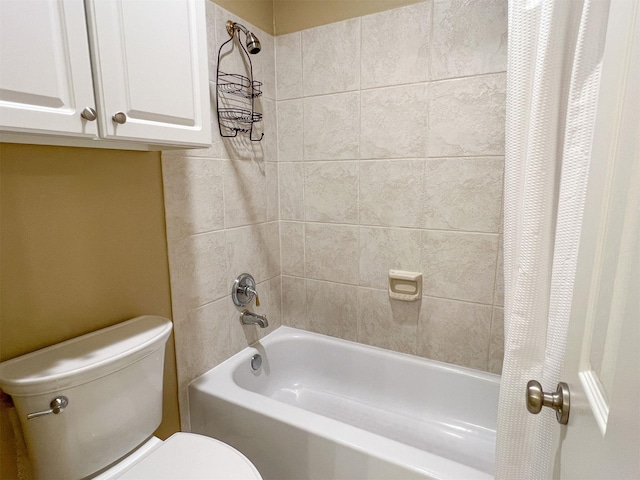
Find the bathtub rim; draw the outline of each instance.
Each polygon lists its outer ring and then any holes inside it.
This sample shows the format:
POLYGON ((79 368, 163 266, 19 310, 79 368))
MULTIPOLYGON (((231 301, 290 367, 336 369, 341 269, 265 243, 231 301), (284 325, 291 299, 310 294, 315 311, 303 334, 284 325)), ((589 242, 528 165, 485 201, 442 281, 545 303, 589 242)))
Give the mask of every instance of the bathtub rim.
POLYGON ((187 386, 188 388, 199 379, 207 374, 213 369, 231 364, 240 363, 238 356, 252 349, 258 351, 253 353, 261 353, 259 346, 263 347, 294 338, 311 338, 321 342, 341 344, 357 350, 367 351, 372 349, 382 356, 393 357, 399 356, 408 361, 419 363, 427 363, 441 370, 458 375, 463 375, 500 384, 501 375, 464 366, 452 364, 437 360, 398 351, 394 351, 380 347, 309 331, 283 325, 278 327, 270 333, 221 362, 213 368, 192 380, 187 386))

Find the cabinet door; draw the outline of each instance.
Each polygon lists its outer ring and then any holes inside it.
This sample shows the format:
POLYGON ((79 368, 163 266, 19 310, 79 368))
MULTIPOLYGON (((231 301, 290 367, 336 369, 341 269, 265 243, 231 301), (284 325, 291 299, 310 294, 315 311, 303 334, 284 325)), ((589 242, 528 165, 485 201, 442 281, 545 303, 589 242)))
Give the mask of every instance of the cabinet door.
POLYGON ((95 81, 95 90, 99 105, 100 133, 103 138, 141 141, 164 144, 208 145, 211 141, 206 35, 206 21, 203 0, 87 0, 88 19, 95 81), (117 113, 121 124, 112 119, 117 113))
POLYGON ((1 0, 0 5, 0 129, 8 132, 51 133, 84 137, 97 137, 97 122, 81 118, 82 109, 95 107, 84 6, 82 0, 1 0))

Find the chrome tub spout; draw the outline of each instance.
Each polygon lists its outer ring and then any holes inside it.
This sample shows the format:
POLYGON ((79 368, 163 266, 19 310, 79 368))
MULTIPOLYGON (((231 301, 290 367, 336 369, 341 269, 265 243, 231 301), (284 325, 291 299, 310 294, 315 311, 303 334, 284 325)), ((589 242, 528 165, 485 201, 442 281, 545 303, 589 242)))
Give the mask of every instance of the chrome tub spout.
POLYGON ((257 325, 261 328, 267 328, 269 324, 268 323, 268 318, 264 315, 260 315, 253 313, 246 309, 241 312, 241 321, 243 325, 257 325))

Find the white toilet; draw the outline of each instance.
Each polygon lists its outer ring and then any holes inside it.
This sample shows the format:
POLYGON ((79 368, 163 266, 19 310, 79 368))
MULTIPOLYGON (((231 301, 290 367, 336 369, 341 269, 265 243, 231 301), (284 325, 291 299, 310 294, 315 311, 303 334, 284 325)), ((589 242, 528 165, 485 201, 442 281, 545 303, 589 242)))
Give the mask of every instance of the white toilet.
POLYGON ((173 325, 168 319, 156 316, 143 316, 0 363, 0 387, 12 397, 17 411, 36 479, 79 479, 87 477, 103 480, 112 479, 226 479, 260 480, 261 476, 251 462, 242 454, 228 445, 209 437, 188 433, 176 433, 164 442, 152 435, 162 419, 162 394, 164 349, 173 325))

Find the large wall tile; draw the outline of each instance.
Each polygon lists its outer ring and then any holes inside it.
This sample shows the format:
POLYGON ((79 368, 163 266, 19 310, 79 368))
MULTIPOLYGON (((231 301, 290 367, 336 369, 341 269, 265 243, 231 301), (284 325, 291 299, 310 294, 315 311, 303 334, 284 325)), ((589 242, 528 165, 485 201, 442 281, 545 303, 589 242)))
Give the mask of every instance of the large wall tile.
POLYGON ((360 18, 355 18, 302 31, 303 92, 305 96, 334 93, 360 89, 360 18))
POLYGON ((205 2, 205 8, 207 39, 208 67, 209 79, 216 79, 217 67, 217 57, 218 49, 217 51, 216 18, 216 5, 212 2, 205 2))
POLYGON ((177 157, 178 158, 163 159, 162 168, 164 190, 167 236, 171 238, 206 232, 224 228, 223 189, 223 161, 200 158, 177 157))
POLYGON ((491 327, 491 334, 489 346, 488 366, 487 367, 488 371, 497 374, 501 374, 502 370, 504 353, 504 309, 500 307, 494 307, 493 311, 491 327))
POLYGON ((274 329, 282 325, 282 275, 277 275, 268 280, 269 306, 270 323, 273 318, 274 329))
POLYGON ((281 277, 279 275, 257 285, 260 302, 260 307, 255 306, 252 310, 256 313, 267 316, 269 326, 266 328, 254 327, 257 331, 258 338, 262 338, 271 333, 282 325, 281 306, 282 291, 281 290, 281 277))
POLYGON ((423 231, 422 270, 424 274, 423 285, 424 295, 456 299, 488 304, 492 304, 493 298, 495 269, 498 235, 490 234, 437 231, 423 231))
POLYGON ((302 278, 291 277, 283 275, 282 278, 282 324, 295 328, 308 329, 306 311, 306 280, 302 278))
POLYGON ((253 150, 257 153, 254 159, 269 162, 278 162, 277 127, 277 120, 276 101, 266 98, 260 97, 255 103, 255 111, 264 113, 262 121, 254 124, 254 132, 252 138, 258 139, 263 134, 261 141, 252 143, 253 150))
POLYGON ((305 274, 308 278, 353 284, 357 284, 358 274, 358 228, 354 226, 306 223, 305 228, 305 274))
POLYGON ((304 195, 305 221, 355 224, 358 220, 358 162, 306 162, 305 167, 304 195))
POLYGON ((232 160, 225 163, 224 189, 225 193, 225 226, 228 228, 257 223, 267 221, 267 205, 265 201, 267 188, 265 163, 248 160, 232 160))
POLYGON ((304 220, 304 205, 303 201, 304 193, 304 165, 301 163, 279 163, 280 214, 281 220, 304 220))
POLYGON ((357 92, 334 95, 304 98, 304 160, 325 160, 358 159, 359 155, 360 94, 357 92))
POLYGON ((235 277, 244 272, 251 273, 257 282, 262 282, 280 273, 279 233, 278 222, 261 224, 226 230, 226 235, 228 262, 228 270, 230 275, 227 279, 226 294, 230 294, 230 285, 235 277))
POLYGON ((277 107, 278 147, 278 160, 282 162, 294 162, 303 160, 303 103, 301 99, 297 99, 286 101, 279 101, 277 107))
POLYGON ((278 172, 278 163, 265 163, 265 177, 266 185, 265 183, 266 195, 266 221, 270 222, 279 220, 279 195, 278 172))
POLYGON ((275 63, 276 67, 276 84, 277 100, 296 98, 302 97, 302 60, 301 37, 300 32, 275 37, 276 55, 275 63))
POLYGON ((504 162, 499 156, 492 158, 454 158, 426 160, 425 171, 425 227, 431 229, 461 230, 497 233, 499 229, 501 205, 504 162))
POLYGON ((304 223, 286 222, 282 221, 280 225, 281 259, 282 265, 282 275, 304 276, 304 223))
POLYGON ((356 341, 357 337, 357 287, 350 285, 339 284, 306 279, 306 314, 308 327, 311 331, 344 339, 356 341))
POLYGON ((503 306, 504 304, 504 264, 503 239, 503 235, 500 235, 498 239, 498 249, 496 271, 496 276, 494 296, 494 305, 503 306))
POLYGON ((263 82, 262 89, 263 97, 272 100, 276 100, 276 80, 275 49, 276 49, 274 37, 260 30, 257 34, 262 46, 260 53, 252 56, 252 60, 259 57, 262 65, 261 77, 256 77, 256 80, 263 82))
POLYGON ((424 221, 423 212, 423 178, 424 160, 397 160, 393 161, 360 161, 360 225, 396 226, 405 227, 422 227, 424 221))
MULTIPOLYGON (((216 105, 215 101, 211 100, 210 103, 210 110, 212 143, 209 149, 212 153, 206 156, 211 158, 228 159, 230 158, 226 151, 225 140, 221 135, 218 123, 216 105)), ((211 99, 215 99, 215 84, 210 83, 209 87, 211 99)), ((163 157, 168 154, 171 154, 171 151, 163 151, 162 153, 163 157)), ((192 149, 190 149, 188 155, 191 156, 192 149)))
POLYGON ((504 134, 506 89, 505 74, 498 74, 435 82, 431 83, 429 88, 427 156, 434 157, 447 156, 504 155, 504 134))
POLYGON ((230 346, 230 326, 227 299, 223 298, 191 310, 187 315, 176 334, 176 349, 179 353, 181 360, 178 366, 187 384, 228 358, 233 352, 230 346))
MULTIPOLYGON (((227 300, 223 298, 200 307, 192 309, 174 321, 174 332, 177 361, 177 368, 179 387, 179 400, 181 405, 188 405, 187 390, 189 383, 223 361, 234 353, 230 345, 230 325, 227 304, 227 300)), ((182 408, 181 413, 181 423, 183 428, 188 428, 190 421, 187 408, 182 408)))
POLYGON ((361 91, 361 142, 360 152, 361 158, 400 158, 421 157, 425 156, 426 120, 426 84, 413 85, 361 91))
POLYGON ((429 43, 431 20, 431 0, 409 6, 362 17, 362 28, 361 85, 363 89, 367 88, 421 82, 428 80, 429 43))
POLYGON ((169 260, 174 308, 178 306, 185 308, 197 307, 218 299, 228 294, 228 279, 226 259, 227 255, 225 240, 225 231, 218 231, 209 233, 195 235, 169 242, 169 260))
POLYGON ((421 272, 421 230, 390 228, 360 227, 359 251, 359 285, 380 289, 388 289, 388 273, 390 269, 421 272))
POLYGON ((431 44, 431 70, 433 79, 457 77, 506 71, 507 47, 507 0, 434 0, 433 29, 431 44))
POLYGON ((492 306, 488 306, 428 297, 424 297, 420 314, 418 340, 418 354, 436 360, 486 371, 491 321, 492 306))
POLYGON ((280 227, 279 222, 269 222, 260 226, 264 229, 264 239, 268 253, 266 259, 266 270, 267 278, 270 279, 281 274, 280 240, 280 227))
POLYGON ((387 291, 364 288, 358 288, 358 342, 410 354, 415 354, 417 343, 416 338, 421 301, 405 302, 390 299, 387 291))

